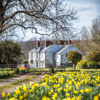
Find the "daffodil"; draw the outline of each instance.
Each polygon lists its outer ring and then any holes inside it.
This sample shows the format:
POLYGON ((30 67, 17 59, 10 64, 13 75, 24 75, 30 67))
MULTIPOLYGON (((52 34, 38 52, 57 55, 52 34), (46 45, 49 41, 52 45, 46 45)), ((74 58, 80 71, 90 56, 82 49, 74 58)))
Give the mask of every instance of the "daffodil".
POLYGON ((71 95, 68 93, 66 93, 66 97, 69 97, 71 95))
POLYGON ((5 93, 3 91, 2 96, 3 97, 5 97, 5 93))

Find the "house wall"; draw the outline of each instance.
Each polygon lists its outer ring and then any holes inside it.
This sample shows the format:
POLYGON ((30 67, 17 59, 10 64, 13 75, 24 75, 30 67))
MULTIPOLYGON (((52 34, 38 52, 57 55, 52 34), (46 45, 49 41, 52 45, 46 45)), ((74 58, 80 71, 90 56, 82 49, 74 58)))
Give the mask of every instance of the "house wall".
POLYGON ((57 46, 59 45, 52 45, 49 47, 44 51, 45 55, 45 64, 52 64, 54 67, 56 65, 55 56, 54 58, 54 53, 60 50, 63 46, 64 45, 57 46))
POLYGON ((45 53, 44 52, 40 52, 40 60, 39 67, 41 68, 45 68, 45 53))
POLYGON ((68 62, 66 57, 66 53, 70 52, 69 51, 68 49, 64 49, 63 52, 55 55, 56 59, 55 62, 56 60, 56 67, 60 66, 62 64, 66 64, 64 63, 68 62))
POLYGON ((57 55, 54 55, 55 66, 58 67, 56 66, 60 66, 61 61, 61 57, 58 53, 57 55))
POLYGON ((43 61, 45 58, 45 56, 44 52, 40 52, 40 61, 43 61))
POLYGON ((27 54, 29 55, 29 57, 28 62, 30 67, 34 66, 33 65, 32 60, 33 62, 33 56, 32 58, 33 54, 32 52, 27 54))
POLYGON ((81 53, 83 52, 81 52, 73 46, 71 45, 67 46, 69 47, 65 46, 68 47, 63 49, 65 50, 61 49, 63 50, 57 54, 56 52, 58 52, 63 46, 64 45, 57 46, 59 45, 52 45, 48 47, 44 50, 45 51, 39 52, 35 51, 30 53, 29 51, 29 65, 34 68, 46 68, 44 67, 48 64, 53 64, 51 65, 58 67, 56 66, 60 66, 60 64, 64 64, 64 63, 68 62, 66 57, 66 53, 67 53, 72 50, 78 50, 80 54, 81 53), (31 63, 31 60, 33 60, 33 63, 31 63))
POLYGON ((29 54, 29 63, 30 67, 34 68, 38 68, 39 64, 39 53, 37 52, 32 52, 30 53, 29 54))
POLYGON ((51 64, 53 65, 53 55, 52 51, 48 52, 46 50, 45 55, 45 63, 46 65, 51 64))
POLYGON ((56 62, 56 66, 59 66, 59 64, 64 64, 68 62, 69 64, 70 62, 69 63, 66 56, 66 55, 69 51, 74 50, 72 51, 76 50, 80 53, 82 54, 82 52, 81 52, 76 48, 74 46, 70 46, 68 47, 58 54, 57 57, 56 62), (59 59, 60 59, 60 60, 59 61, 59 59))

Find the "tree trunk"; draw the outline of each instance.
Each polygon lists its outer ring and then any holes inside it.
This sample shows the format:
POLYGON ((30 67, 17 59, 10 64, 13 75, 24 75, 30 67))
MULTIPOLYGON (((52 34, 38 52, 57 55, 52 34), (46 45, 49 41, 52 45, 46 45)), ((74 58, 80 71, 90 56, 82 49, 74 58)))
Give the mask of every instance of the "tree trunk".
POLYGON ((73 64, 73 68, 75 71, 76 67, 76 66, 77 65, 73 64))
POLYGON ((19 68, 17 68, 17 75, 19 72, 19 68))
POLYGON ((3 30, 3 26, 4 20, 3 22, 4 17, 4 13, 3 6, 3 0, 0 0, 0 36, 2 34, 3 30))
POLYGON ((52 66, 52 73, 54 73, 54 68, 52 66))

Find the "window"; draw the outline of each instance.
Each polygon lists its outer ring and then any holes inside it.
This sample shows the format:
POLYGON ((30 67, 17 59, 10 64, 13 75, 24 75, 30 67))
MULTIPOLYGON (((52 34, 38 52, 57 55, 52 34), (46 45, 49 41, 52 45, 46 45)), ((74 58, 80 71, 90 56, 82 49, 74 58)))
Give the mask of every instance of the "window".
POLYGON ((33 63, 33 60, 31 60, 30 63, 33 63))

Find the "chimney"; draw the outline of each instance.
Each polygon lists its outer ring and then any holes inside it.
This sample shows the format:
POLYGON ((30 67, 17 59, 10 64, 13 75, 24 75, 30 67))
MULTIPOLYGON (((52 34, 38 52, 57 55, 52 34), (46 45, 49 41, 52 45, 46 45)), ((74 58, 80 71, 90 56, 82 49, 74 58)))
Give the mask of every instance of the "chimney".
POLYGON ((45 47, 47 47, 51 45, 51 41, 48 39, 46 39, 45 42, 45 47))
POLYGON ((64 40, 59 40, 59 44, 61 45, 64 45, 64 40))
POLYGON ((69 38, 68 43, 69 46, 71 44, 71 40, 69 38))
POLYGON ((40 42, 38 40, 36 43, 37 48, 38 47, 40 47, 40 42))

